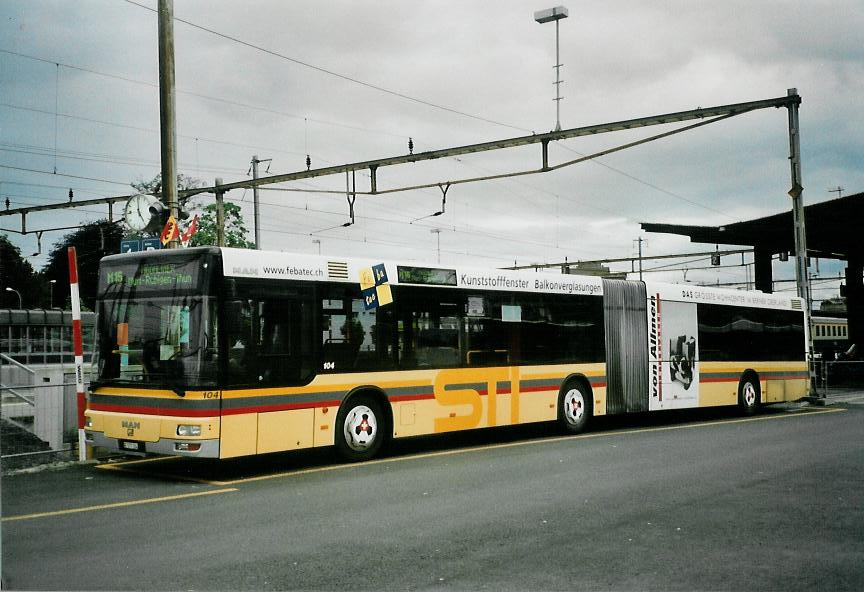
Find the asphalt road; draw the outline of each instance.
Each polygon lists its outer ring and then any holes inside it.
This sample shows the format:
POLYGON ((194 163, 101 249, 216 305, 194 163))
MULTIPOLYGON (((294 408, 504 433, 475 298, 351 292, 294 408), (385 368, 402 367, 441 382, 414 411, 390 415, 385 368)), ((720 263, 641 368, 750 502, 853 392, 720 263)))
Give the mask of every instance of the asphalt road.
POLYGON ((864 407, 837 408, 772 411, 746 421, 728 414, 680 413, 606 420, 590 435, 562 437, 549 425, 412 441, 399 446, 385 459, 361 465, 341 466, 328 453, 273 455, 249 461, 224 463, 177 460, 75 467, 2 477, 3 576, 6 589, 166 590, 289 589, 366 590, 423 589, 518 590, 864 590, 864 407))

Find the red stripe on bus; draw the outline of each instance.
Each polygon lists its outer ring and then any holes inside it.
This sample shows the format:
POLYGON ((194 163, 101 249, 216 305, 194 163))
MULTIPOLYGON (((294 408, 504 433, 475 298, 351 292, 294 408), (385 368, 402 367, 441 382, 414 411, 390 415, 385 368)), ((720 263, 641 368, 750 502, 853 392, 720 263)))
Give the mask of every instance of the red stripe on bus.
POLYGON ((406 402, 424 400, 434 399, 434 393, 424 393, 422 394, 409 395, 397 396, 389 397, 390 402, 406 402))
MULTIPOLYGON (((145 415, 191 417, 223 416, 313 408, 337 407, 342 403, 337 400, 310 403, 287 403, 283 404, 247 406, 217 410, 191 410, 136 406, 111 405, 94 403, 89 406, 88 410, 145 415)), ((435 399, 433 392, 419 394, 389 397, 389 401, 393 403, 435 399)), ((554 391, 558 387, 527 387, 520 389, 520 393, 529 393, 554 391)), ((510 389, 495 392, 498 395, 513 394, 510 389)), ((488 396, 488 391, 484 389, 475 391, 481 396, 488 396)), ((592 384, 593 387, 606 387, 606 382, 592 384)))
POLYGON ((326 402, 306 403, 300 403, 243 407, 226 409, 222 408, 221 416, 255 413, 260 413, 311 408, 334 407, 339 407, 340 401, 324 401, 326 402))
POLYGON ((88 411, 101 411, 142 415, 175 416, 182 417, 215 417, 219 415, 218 409, 205 410, 160 408, 133 406, 111 405, 92 403, 88 406, 88 411))

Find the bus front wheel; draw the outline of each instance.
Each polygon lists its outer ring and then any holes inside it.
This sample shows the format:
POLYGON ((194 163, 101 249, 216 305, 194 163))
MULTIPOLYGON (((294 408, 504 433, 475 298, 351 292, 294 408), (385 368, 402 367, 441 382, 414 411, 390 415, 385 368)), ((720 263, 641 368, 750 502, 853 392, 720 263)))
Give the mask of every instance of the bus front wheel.
POLYGON ((590 388, 583 383, 575 381, 568 384, 559 394, 558 407, 558 416, 559 422, 569 433, 580 433, 585 430, 592 415, 592 404, 593 400, 590 388))
POLYGON ((336 423, 337 432, 336 446, 340 454, 347 460, 353 462, 368 460, 375 456, 380 450, 385 438, 387 420, 379 402, 369 395, 361 394, 352 397, 341 406, 336 423))
POLYGON ((761 401, 761 387, 758 378, 752 374, 746 374, 739 383, 738 394, 738 403, 740 411, 744 415, 753 415, 757 410, 761 401))

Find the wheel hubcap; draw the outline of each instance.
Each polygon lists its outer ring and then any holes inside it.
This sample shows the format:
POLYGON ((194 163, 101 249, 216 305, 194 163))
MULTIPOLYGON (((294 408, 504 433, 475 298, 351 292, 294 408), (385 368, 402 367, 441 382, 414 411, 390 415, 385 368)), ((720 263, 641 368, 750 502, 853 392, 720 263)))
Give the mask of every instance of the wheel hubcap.
POLYGON ((756 399, 756 391, 752 383, 748 382, 743 386, 744 399, 746 406, 751 407, 755 405, 756 399))
POLYGON ((344 422, 343 431, 346 442, 350 448, 356 451, 363 451, 369 448, 373 443, 377 436, 377 419, 373 411, 368 407, 364 405, 360 405, 351 409, 348 413, 344 422))
POLYGON ((585 412, 584 398, 581 392, 577 389, 571 389, 565 394, 564 401, 564 415, 569 424, 577 424, 581 422, 585 412))

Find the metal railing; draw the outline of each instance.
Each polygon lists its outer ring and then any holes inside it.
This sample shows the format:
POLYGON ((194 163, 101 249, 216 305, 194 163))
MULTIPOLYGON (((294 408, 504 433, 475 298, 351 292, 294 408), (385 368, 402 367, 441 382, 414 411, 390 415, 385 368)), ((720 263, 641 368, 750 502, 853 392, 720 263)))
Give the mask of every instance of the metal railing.
POLYGON ((845 360, 819 360, 815 362, 816 382, 819 392, 829 395, 853 391, 864 391, 864 361, 857 360, 853 361, 845 360))
POLYGON ((77 440, 77 414, 76 385, 74 381, 74 367, 58 364, 32 368, 5 354, 0 354, 0 426, 0 455, 4 469, 40 464, 59 459, 72 458, 77 440))

